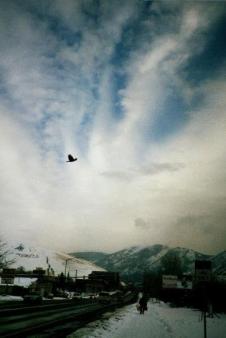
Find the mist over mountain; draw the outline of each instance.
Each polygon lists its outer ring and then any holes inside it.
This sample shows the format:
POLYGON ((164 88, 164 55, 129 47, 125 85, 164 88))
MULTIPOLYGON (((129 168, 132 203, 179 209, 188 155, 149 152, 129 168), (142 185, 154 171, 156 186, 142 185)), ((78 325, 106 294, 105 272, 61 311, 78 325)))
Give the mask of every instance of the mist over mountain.
POLYGON ((226 250, 216 255, 207 255, 191 249, 178 247, 174 248, 159 244, 150 246, 145 247, 139 246, 135 246, 109 254, 100 252, 75 252, 70 254, 73 256, 88 259, 98 265, 110 271, 116 271, 120 272, 121 276, 126 279, 136 280, 140 278, 144 273, 155 272, 159 271, 162 267, 162 260, 166 255, 170 255, 178 257, 180 261, 181 267, 183 273, 192 273, 194 270, 194 263, 196 259, 204 260, 209 259, 212 263, 213 273, 222 274, 226 273, 226 250))
POLYGON ((69 255, 74 256, 78 258, 84 259, 86 260, 94 263, 100 261, 104 260, 105 257, 109 255, 107 253, 90 251, 86 252, 83 252, 69 253, 69 255))

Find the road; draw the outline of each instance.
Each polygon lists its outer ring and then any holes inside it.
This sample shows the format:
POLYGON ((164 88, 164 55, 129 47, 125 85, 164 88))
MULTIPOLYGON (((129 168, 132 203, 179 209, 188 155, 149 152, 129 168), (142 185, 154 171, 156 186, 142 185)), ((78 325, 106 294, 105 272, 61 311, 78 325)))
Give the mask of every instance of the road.
POLYGON ((73 300, 58 302, 50 302, 37 305, 14 304, 7 307, 0 306, 0 337, 31 337, 35 334, 39 334, 39 337, 64 337, 71 332, 82 326, 88 322, 98 318, 98 316, 106 311, 122 306, 123 303, 106 304, 106 305, 98 303, 96 300, 84 300, 83 303, 73 300))

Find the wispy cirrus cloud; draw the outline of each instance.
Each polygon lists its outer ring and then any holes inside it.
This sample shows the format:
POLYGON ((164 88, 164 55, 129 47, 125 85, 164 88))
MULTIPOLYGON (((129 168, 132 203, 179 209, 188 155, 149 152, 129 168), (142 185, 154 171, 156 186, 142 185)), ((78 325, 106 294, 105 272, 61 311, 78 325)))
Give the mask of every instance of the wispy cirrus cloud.
POLYGON ((40 242, 67 250, 87 250, 87 236, 93 238, 89 249, 115 250, 125 246, 158 242, 189 246, 209 251, 224 249, 223 241, 214 244, 214 233, 206 229, 202 217, 206 214, 215 228, 225 238, 221 216, 225 199, 225 175, 222 169, 225 164, 225 80, 222 75, 226 69, 223 60, 224 49, 219 53, 218 61, 200 71, 200 61, 210 54, 213 35, 219 45, 223 35, 221 24, 226 16, 223 4, 205 4, 205 12, 202 4, 184 3, 126 1, 121 2, 69 1, 37 1, 12 2, 7 6, 1 2, 0 27, 1 78, 0 89, 0 119, 1 123, 0 146, 2 163, 1 170, 1 196, 2 232, 9 235, 14 232, 20 237, 34 237, 40 242), (193 231, 203 235, 194 242, 192 236, 185 237, 179 225, 187 216, 197 220, 192 227, 193 231), (77 154, 79 160, 74 167, 65 163, 67 153, 77 154))

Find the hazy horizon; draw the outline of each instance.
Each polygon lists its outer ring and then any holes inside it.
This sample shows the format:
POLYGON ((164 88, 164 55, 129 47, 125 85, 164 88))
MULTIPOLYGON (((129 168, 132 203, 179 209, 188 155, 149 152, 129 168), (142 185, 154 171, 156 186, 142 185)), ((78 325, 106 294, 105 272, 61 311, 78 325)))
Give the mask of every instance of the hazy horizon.
MULTIPOLYGON (((38 241, 25 239, 24 241, 19 239, 12 239, 1 237, 1 238, 6 246, 7 250, 10 252, 15 249, 20 245, 23 245, 25 249, 25 252, 32 250, 33 247, 35 250, 40 249, 52 250, 57 252, 60 253, 68 255, 78 253, 93 253, 106 254, 110 254, 110 255, 121 251, 125 251, 134 249, 134 252, 137 251, 155 246, 161 246, 165 248, 165 247, 169 249, 178 249, 193 250, 190 247, 184 247, 179 245, 177 246, 166 245, 159 243, 155 243, 148 245, 135 245, 118 248, 117 250, 99 250, 101 249, 93 250, 76 250, 68 251, 66 247, 65 250, 61 250, 57 248, 56 249, 52 249, 47 246, 43 246, 42 243, 37 244, 37 242, 38 241)), ((216 255, 226 251, 226 250, 222 250, 216 251, 217 252, 211 254, 207 252, 200 250, 194 250, 195 251, 205 255, 216 255)), ((87 260, 89 260, 88 257, 87 260)))
MULTIPOLYGON (((98 253, 109 254, 113 254, 120 251, 127 250, 131 249, 133 247, 137 247, 143 249, 156 245, 163 245, 159 243, 155 243, 157 244, 153 244, 144 246, 140 245, 136 246, 133 246, 122 248, 118 250, 107 252, 108 251, 94 250, 96 251, 91 250, 83 251, 83 250, 67 252, 68 254, 81 253, 93 253, 91 252, 98 253)), ((195 251, 205 255, 213 255, 213 256, 226 251, 225 249, 217 251, 216 252, 211 254, 204 251, 194 250, 195 251)), ((177 248, 193 250, 193 249, 186 247, 187 248, 180 246, 172 247, 174 246, 169 246, 168 245, 169 249, 173 249, 177 248)))
POLYGON ((1 220, 0 235, 6 238, 12 237, 21 240, 32 240, 36 243, 54 249, 66 251, 104 251, 111 252, 135 245, 149 245, 160 243, 164 245, 186 247, 205 253, 217 253, 226 249, 226 150, 226 61, 226 1, 152 1, 130 0, 119 1, 69 0, 65 2, 58 0, 49 1, 13 0, 9 2, 0 1, 0 125, 1 183, 0 204, 1 220), (66 163, 68 154, 78 157, 78 162, 66 163))

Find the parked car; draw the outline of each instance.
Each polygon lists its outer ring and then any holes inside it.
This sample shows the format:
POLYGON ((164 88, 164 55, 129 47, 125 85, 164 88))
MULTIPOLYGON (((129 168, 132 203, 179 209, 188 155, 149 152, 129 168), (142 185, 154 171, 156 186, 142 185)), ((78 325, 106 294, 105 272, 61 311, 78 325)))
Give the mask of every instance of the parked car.
POLYGON ((81 299, 82 297, 81 293, 77 292, 74 292, 73 295, 73 297, 71 298, 76 299, 81 299))
POLYGON ((99 302, 103 304, 107 304, 116 303, 122 301, 122 292, 120 290, 116 290, 114 291, 109 291, 111 292, 105 291, 103 291, 99 293, 99 297, 98 298, 99 302))
POLYGON ((24 295, 23 298, 24 302, 27 303, 31 304, 35 303, 33 304, 38 304, 42 303, 43 299, 43 297, 39 294, 41 293, 36 292, 32 292, 32 293, 24 295))
POLYGON ((53 293, 49 293, 45 295, 45 298, 49 299, 53 299, 54 297, 53 293))

